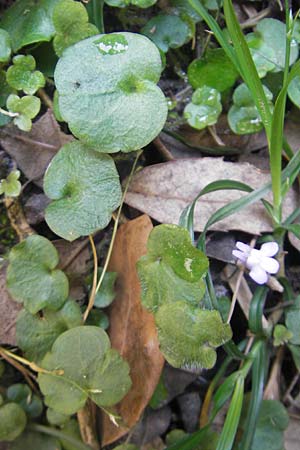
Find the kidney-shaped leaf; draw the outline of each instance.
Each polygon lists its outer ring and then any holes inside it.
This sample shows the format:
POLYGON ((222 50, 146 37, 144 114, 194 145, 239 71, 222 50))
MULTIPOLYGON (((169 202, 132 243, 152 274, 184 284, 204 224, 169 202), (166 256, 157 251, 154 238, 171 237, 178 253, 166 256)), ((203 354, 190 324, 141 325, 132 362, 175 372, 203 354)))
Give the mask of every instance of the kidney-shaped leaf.
POLYGON ((94 36, 79 42, 65 50, 56 67, 55 74, 55 81, 59 96, 59 110, 64 120, 68 122, 70 128, 74 135, 97 151, 107 153, 121 151, 127 152, 140 149, 146 145, 158 135, 164 125, 167 114, 167 105, 164 95, 156 85, 160 77, 161 69, 161 60, 159 52, 155 45, 145 36, 125 32, 94 36))
POLYGON ((17 383, 17 384, 10 385, 7 391, 6 395, 8 400, 19 404, 30 418, 34 418, 40 416, 43 411, 43 405, 41 399, 35 394, 33 394, 29 386, 26 384, 17 383))
POLYGON ((158 334, 160 343, 160 348, 166 359, 172 366, 190 370, 197 370, 203 368, 209 368, 213 367, 216 361, 216 353, 215 348, 223 344, 230 339, 232 335, 230 325, 224 324, 218 311, 214 310, 204 310, 193 306, 183 301, 166 304, 160 307, 155 315, 155 319, 158 330, 158 334))
POLYGON ((33 315, 24 310, 21 311, 17 319, 16 330, 17 342, 18 346, 22 349, 25 355, 28 359, 37 363, 45 356, 46 352, 50 350, 57 337, 65 331, 71 328, 81 325, 82 319, 80 308, 73 300, 68 300, 59 311, 53 311, 45 309, 42 316, 38 315, 33 315))
POLYGON ((206 126, 210 126, 216 123, 220 114, 222 110, 221 97, 219 92, 215 89, 208 86, 203 86, 195 91, 192 97, 192 102, 187 104, 184 110, 184 116, 189 124, 193 127, 200 130, 206 127, 206 126))
POLYGON ((0 442, 5 441, 12 441, 18 437, 23 431, 26 425, 27 420, 26 415, 22 408, 16 403, 8 403, 0 407, 0 442))
POLYGON ((10 450, 23 450, 27 449, 38 450, 61 450, 62 448, 59 441, 55 437, 49 436, 45 434, 29 431, 25 431, 22 435, 17 438, 11 445, 10 450))
POLYGON ((38 235, 33 235, 15 246, 11 251, 9 257, 10 262, 7 272, 7 285, 11 294, 17 302, 24 303, 24 307, 32 314, 36 313, 40 310, 46 307, 52 310, 56 310, 60 308, 67 298, 69 289, 68 280, 64 273, 60 270, 56 269, 58 262, 58 254, 55 248, 50 241, 43 237, 38 235))
POLYGON ((105 0, 105 3, 108 5, 115 7, 119 7, 122 8, 131 5, 137 6, 141 8, 147 8, 155 4, 157 0, 105 0))
POLYGON ((114 162, 111 157, 88 149, 77 141, 64 145, 50 163, 44 178, 44 190, 47 196, 53 200, 47 208, 45 217, 50 228, 58 235, 70 241, 84 235, 88 235, 99 229, 106 227, 110 220, 112 212, 119 206, 121 199, 121 189, 118 174, 114 162))
POLYGON ((194 304, 198 304, 204 293, 204 286, 203 277, 208 267, 208 261, 206 256, 192 245, 188 231, 176 225, 159 225, 152 230, 147 244, 148 250, 147 255, 140 258, 137 264, 138 272, 142 288, 142 301, 144 306, 151 311, 156 311, 159 306, 164 303, 174 302, 178 300, 185 300, 194 304))
POLYGON ((11 35, 13 51, 16 51, 22 47, 29 44, 42 41, 49 41, 54 34, 55 30, 52 21, 52 15, 54 6, 59 0, 21 0, 14 2, 10 8, 6 10, 0 23, 1 28, 3 28, 11 35))
POLYGON ((18 55, 13 58, 13 65, 8 68, 6 77, 9 85, 15 89, 19 90, 23 90, 25 93, 30 95, 34 94, 37 90, 45 85, 45 79, 43 74, 39 71, 35 70, 36 64, 34 57, 31 55, 18 55))
POLYGON ((9 61, 11 53, 11 40, 9 35, 6 30, 2 29, 0 29, 0 63, 9 61))
POLYGON ((126 394, 130 387, 129 366, 116 351, 110 348, 110 342, 108 336, 102 329, 92 326, 80 326, 69 330, 59 336, 52 347, 52 351, 47 354, 42 362, 42 367, 51 371, 63 370, 63 374, 59 375, 55 372, 48 374, 39 374, 38 380, 41 390, 45 397, 45 404, 61 413, 71 415, 84 406, 88 398, 92 399, 98 406, 109 406, 115 404, 126 394))

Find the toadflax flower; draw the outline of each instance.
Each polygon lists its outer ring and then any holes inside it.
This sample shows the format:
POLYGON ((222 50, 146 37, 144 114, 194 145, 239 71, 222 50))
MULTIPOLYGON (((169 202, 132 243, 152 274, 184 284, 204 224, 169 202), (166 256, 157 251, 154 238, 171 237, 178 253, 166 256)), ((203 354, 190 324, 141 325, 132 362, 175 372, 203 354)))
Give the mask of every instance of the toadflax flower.
POLYGON ((274 274, 278 272, 279 268, 279 264, 277 260, 272 257, 278 252, 279 248, 277 242, 269 242, 265 243, 261 246, 260 250, 254 249, 248 245, 238 241, 236 242, 236 246, 238 250, 233 250, 232 254, 236 257, 250 270, 249 275, 255 282, 259 284, 263 284, 267 282, 269 274, 274 274))

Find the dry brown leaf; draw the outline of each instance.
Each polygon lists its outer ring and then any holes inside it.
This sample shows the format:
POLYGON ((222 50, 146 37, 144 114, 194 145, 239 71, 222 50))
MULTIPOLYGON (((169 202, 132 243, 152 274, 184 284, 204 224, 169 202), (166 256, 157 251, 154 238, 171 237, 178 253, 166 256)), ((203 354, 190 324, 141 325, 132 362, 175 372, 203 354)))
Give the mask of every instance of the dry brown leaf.
POLYGON ((51 110, 48 110, 39 120, 34 123, 30 132, 24 132, 20 130, 15 126, 11 124, 0 129, 0 143, 4 149, 11 157, 15 159, 18 167, 25 175, 29 180, 33 180, 37 185, 42 186, 42 178, 49 163, 61 146, 73 139, 72 136, 64 134, 61 130, 51 110))
MULTIPOLYGON (((208 184, 214 181, 225 179, 237 180, 247 184, 256 189, 270 181, 270 176, 248 163, 236 163, 226 162, 221 158, 206 157, 199 159, 183 159, 146 167, 135 175, 130 185, 126 198, 126 203, 135 208, 149 215, 156 220, 162 223, 169 223, 178 224, 180 216, 185 207, 189 205, 200 191, 208 184)), ((257 234, 273 230, 272 222, 261 203, 258 202, 247 207, 212 226, 211 229, 224 231, 231 230, 241 230, 253 234, 257 234)), ((216 210, 234 200, 244 196, 244 192, 229 190, 223 190, 205 195, 198 201, 195 211, 195 231, 202 231, 207 221, 216 210)), ((297 193, 290 191, 285 200, 283 215, 287 217, 298 205, 297 193)), ((272 200, 271 192, 266 198, 272 200)))
POLYGON ((22 305, 14 301, 7 291, 6 284, 6 271, 4 267, 1 267, 0 272, 0 312, 1 310, 0 319, 0 344, 7 344, 15 346, 16 344, 16 319, 22 305))
POLYGON ((130 366, 130 374, 132 381, 132 389, 117 406, 117 413, 122 417, 122 421, 128 428, 114 426, 108 417, 104 415, 103 434, 103 445, 107 445, 124 435, 136 424, 149 401, 158 382, 165 361, 160 351, 153 316, 142 307, 140 297, 140 285, 136 270, 136 263, 139 258, 146 253, 146 246, 149 234, 152 229, 152 223, 148 216, 144 215, 121 226, 118 231, 111 259, 109 270, 118 272, 118 279, 116 289, 117 294, 111 308, 110 319, 110 335, 112 347, 117 349, 130 366))

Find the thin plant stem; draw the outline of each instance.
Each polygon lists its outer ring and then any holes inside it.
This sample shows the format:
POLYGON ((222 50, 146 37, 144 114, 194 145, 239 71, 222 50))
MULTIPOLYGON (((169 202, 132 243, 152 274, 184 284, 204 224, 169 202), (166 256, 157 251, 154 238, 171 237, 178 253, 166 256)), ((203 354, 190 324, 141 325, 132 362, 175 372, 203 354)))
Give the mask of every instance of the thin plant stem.
POLYGON ((20 116, 19 115, 19 113, 15 113, 8 111, 5 110, 0 107, 0 113, 4 115, 12 118, 20 116))
POLYGON ((118 210, 114 225, 112 236, 110 244, 103 269, 99 280, 97 285, 95 295, 99 291, 109 264, 110 258, 111 256, 118 227, 119 220, 121 215, 122 208, 128 189, 137 164, 139 158, 142 153, 142 149, 138 151, 135 159, 130 173, 123 193, 120 206, 118 210))
POLYGON ((49 435, 68 442, 75 448, 73 449, 82 450, 91 450, 91 447, 86 445, 83 443, 79 441, 72 436, 61 431, 55 428, 50 427, 34 423, 30 423, 28 427, 29 430, 49 435))
POLYGON ((16 369, 23 375, 27 383, 34 392, 39 396, 39 392, 35 385, 31 379, 36 380, 35 375, 33 374, 27 369, 21 365, 21 364, 10 357, 5 353, 1 350, 0 349, 0 354, 3 359, 5 360, 16 369))
POLYGON ((98 262, 97 253, 94 241, 92 236, 90 235, 89 234, 89 238, 92 250, 93 256, 94 267, 93 280, 92 288, 89 299, 87 308, 86 309, 83 316, 83 321, 85 322, 89 314, 93 307, 95 301, 96 293, 97 282, 98 266, 98 262))
POLYGON ((236 284, 236 287, 232 297, 230 309, 226 323, 229 324, 231 320, 235 307, 237 299, 238 294, 242 280, 244 275, 245 267, 242 267, 239 272, 236 284))
POLYGON ((57 375, 63 375, 64 371, 63 370, 59 370, 49 371, 40 367, 36 364, 27 360, 24 358, 17 355, 2 347, 0 347, 0 354, 4 354, 26 366, 27 366, 34 371, 38 373, 52 374, 54 373, 57 375))

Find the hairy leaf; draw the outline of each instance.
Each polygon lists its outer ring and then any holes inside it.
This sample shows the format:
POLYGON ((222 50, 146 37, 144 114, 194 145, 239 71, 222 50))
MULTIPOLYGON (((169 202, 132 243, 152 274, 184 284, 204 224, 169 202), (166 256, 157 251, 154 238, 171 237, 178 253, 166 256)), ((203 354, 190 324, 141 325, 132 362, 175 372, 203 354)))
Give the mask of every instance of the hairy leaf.
POLYGON ((6 62, 9 61, 11 53, 11 39, 9 34, 6 30, 2 29, 0 29, 0 63, 6 62))
POLYGON ((200 130, 208 126, 212 125, 216 123, 220 114, 222 110, 221 99, 220 93, 215 89, 208 86, 204 86, 197 89, 193 94, 192 98, 192 102, 187 104, 184 110, 184 116, 187 120, 190 125, 195 128, 200 130))
POLYGON ((31 55, 18 55, 13 58, 13 65, 8 68, 6 76, 8 84, 12 87, 17 90, 23 90, 26 94, 33 95, 37 90, 45 85, 45 79, 43 74, 39 71, 35 70, 36 64, 34 57, 31 55))
POLYGON ((179 300, 185 300, 193 304, 197 305, 203 296, 205 288, 203 278, 208 267, 208 261, 205 255, 199 250, 192 245, 188 231, 175 225, 161 225, 154 228, 150 235, 147 246, 148 252, 146 256, 141 257, 137 264, 138 272, 142 287, 142 301, 144 306, 151 311, 156 311, 159 306, 165 303, 175 302, 179 300))
POLYGON ((204 310, 193 306, 183 301, 165 304, 160 307, 155 315, 155 319, 158 330, 161 350, 169 363, 175 367, 191 370, 198 370, 202 368, 209 368, 213 367, 216 361, 216 353, 215 348, 227 342, 232 336, 230 325, 222 323, 221 317, 218 311, 212 310, 204 310))

